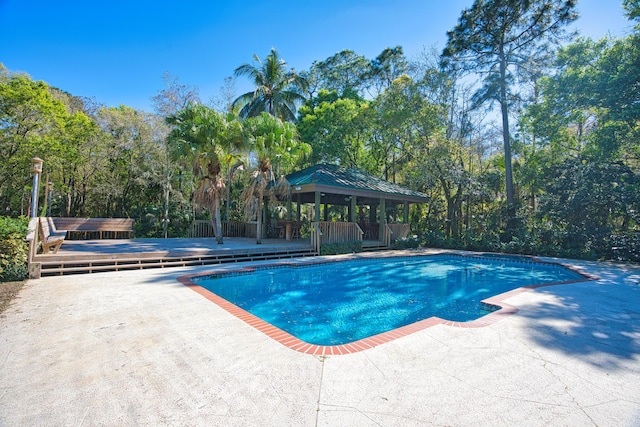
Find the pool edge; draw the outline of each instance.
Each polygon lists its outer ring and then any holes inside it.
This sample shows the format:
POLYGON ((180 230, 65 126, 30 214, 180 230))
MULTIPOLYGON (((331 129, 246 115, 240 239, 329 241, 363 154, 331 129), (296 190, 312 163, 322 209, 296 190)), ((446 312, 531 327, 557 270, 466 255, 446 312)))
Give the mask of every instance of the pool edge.
MULTIPOLYGON (((519 255, 518 258, 525 258, 537 263, 558 265, 568 269, 580 275, 582 279, 524 286, 490 297, 480 302, 499 308, 480 318, 465 322, 453 321, 436 317, 432 317, 388 331, 345 344, 326 346, 308 343, 277 327, 265 321, 208 290, 194 283, 191 278, 216 274, 215 270, 204 272, 184 275, 177 278, 178 282, 189 288, 226 311, 285 347, 298 352, 312 355, 323 356, 352 354, 373 348, 426 329, 439 325, 461 328, 479 328, 489 326, 518 312, 519 308, 503 301, 520 294, 544 287, 554 286, 598 280, 599 277, 583 272, 573 266, 559 262, 544 261, 535 256, 519 255)), ((292 260, 282 261, 266 264, 266 266, 300 266, 362 258, 361 254, 348 254, 337 258, 318 257, 314 259, 305 258, 303 263, 292 260)), ((445 254, 465 256, 482 256, 486 253, 481 253, 461 251, 434 251, 429 253, 401 251, 403 256, 419 256, 445 254)), ((248 272, 255 270, 257 266, 246 266, 234 269, 225 269, 223 273, 248 272)), ((398 257, 395 250, 393 253, 385 252, 384 257, 398 257)), ((364 258, 371 257, 369 252, 364 258)))

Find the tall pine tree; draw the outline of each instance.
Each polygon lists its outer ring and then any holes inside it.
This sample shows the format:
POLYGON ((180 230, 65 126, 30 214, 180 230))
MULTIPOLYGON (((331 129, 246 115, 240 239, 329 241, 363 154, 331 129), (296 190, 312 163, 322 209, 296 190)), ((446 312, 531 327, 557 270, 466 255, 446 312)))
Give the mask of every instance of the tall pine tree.
POLYGON ((470 9, 464 10, 456 27, 448 33, 448 41, 441 57, 443 67, 477 74, 482 77, 483 85, 475 95, 478 100, 487 102, 496 101, 500 104, 502 121, 506 182, 506 194, 510 212, 514 212, 515 199, 512 169, 510 133, 509 126, 510 91, 516 83, 522 67, 547 53, 551 42, 557 42, 564 33, 563 28, 579 16, 574 10, 577 0, 476 0, 470 9))

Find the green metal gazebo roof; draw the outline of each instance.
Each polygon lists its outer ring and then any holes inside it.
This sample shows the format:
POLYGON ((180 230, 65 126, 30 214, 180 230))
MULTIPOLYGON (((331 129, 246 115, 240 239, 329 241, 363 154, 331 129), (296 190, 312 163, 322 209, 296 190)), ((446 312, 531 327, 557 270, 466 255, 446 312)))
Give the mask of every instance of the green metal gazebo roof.
POLYGON ((358 170, 335 165, 319 164, 293 173, 286 176, 294 195, 299 194, 303 202, 312 202, 316 191, 324 193, 325 197, 330 197, 329 203, 336 204, 346 204, 351 196, 355 196, 358 204, 377 204, 381 198, 391 202, 425 203, 430 199, 427 195, 370 175, 358 170))

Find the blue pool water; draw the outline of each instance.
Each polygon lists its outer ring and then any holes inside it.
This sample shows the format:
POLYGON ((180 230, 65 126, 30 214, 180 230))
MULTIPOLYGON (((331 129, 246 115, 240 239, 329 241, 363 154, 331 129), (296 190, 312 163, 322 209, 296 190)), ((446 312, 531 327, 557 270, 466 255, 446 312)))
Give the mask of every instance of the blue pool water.
POLYGON ((282 266, 260 269, 247 273, 216 274, 192 279, 194 283, 214 293, 260 318, 308 343, 320 345, 337 345, 351 342, 384 332, 434 316, 453 321, 469 321, 488 314, 488 309, 480 300, 528 285, 578 280, 584 277, 559 265, 516 261, 510 259, 438 255, 415 257, 370 259, 326 263, 304 266, 282 266))

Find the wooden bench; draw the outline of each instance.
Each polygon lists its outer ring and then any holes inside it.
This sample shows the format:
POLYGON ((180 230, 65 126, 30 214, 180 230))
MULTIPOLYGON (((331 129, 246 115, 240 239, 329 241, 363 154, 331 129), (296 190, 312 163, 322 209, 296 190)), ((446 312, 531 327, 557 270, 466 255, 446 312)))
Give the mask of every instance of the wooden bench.
POLYGON ((97 238, 101 239, 110 238, 133 238, 133 230, 134 220, 129 218, 52 218, 57 228, 67 230, 67 239, 84 239, 97 238))
POLYGON ((64 241, 67 231, 57 229, 51 219, 52 218, 39 218, 38 225, 39 223, 39 235, 43 253, 56 253, 64 241))

